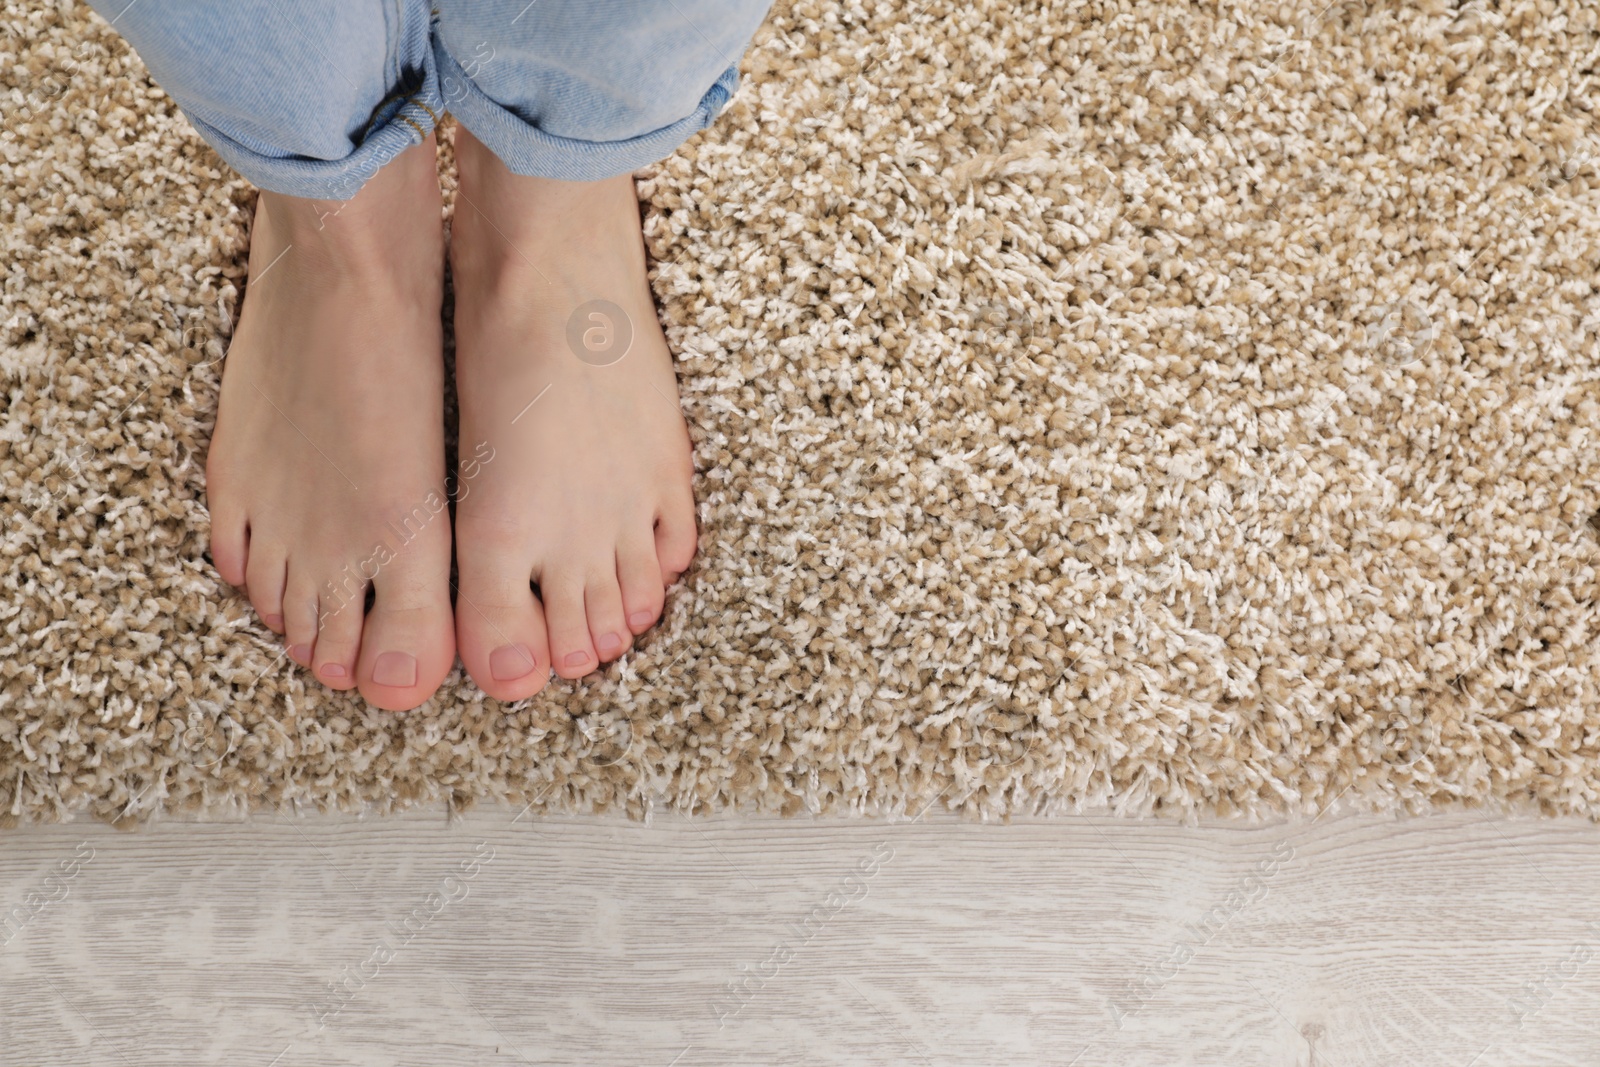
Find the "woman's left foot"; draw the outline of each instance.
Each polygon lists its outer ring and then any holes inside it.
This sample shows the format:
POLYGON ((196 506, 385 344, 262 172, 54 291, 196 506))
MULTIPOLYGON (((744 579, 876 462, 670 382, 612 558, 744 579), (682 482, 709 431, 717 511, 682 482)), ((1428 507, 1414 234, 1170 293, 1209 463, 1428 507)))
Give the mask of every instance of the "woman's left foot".
POLYGON ((539 691, 552 672, 575 679, 620 656, 661 614, 665 591, 689 565, 696 547, 691 451, 669 352, 648 284, 637 202, 630 176, 582 183, 516 176, 459 125, 455 141, 460 180, 452 237, 461 455, 491 456, 464 485, 455 517, 459 586, 455 611, 458 648, 465 667, 485 692, 501 701, 518 701, 539 691))

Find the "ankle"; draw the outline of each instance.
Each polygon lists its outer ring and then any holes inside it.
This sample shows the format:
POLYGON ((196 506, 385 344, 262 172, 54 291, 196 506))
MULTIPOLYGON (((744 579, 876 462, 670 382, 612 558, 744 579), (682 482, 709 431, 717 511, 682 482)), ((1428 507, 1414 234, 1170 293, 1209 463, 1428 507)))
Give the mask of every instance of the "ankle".
POLYGON ((515 174, 465 128, 458 126, 455 144, 459 181, 458 217, 481 214, 504 237, 516 242, 527 241, 546 247, 590 247, 596 242, 638 237, 640 225, 638 203, 630 174, 592 181, 572 181, 515 174))
POLYGON ((301 269, 329 282, 351 281, 362 282, 399 273, 428 277, 442 272, 443 236, 440 195, 432 139, 401 154, 346 202, 293 197, 262 191, 257 205, 256 235, 264 255, 270 259, 292 247, 301 269))
POLYGON ((588 300, 599 298, 626 303, 617 285, 638 287, 649 300, 645 281, 646 260, 637 202, 631 178, 626 175, 594 182, 575 182, 515 175, 462 127, 457 128, 459 180, 449 256, 461 291, 476 293, 472 306, 506 303, 534 310, 566 312, 588 300))

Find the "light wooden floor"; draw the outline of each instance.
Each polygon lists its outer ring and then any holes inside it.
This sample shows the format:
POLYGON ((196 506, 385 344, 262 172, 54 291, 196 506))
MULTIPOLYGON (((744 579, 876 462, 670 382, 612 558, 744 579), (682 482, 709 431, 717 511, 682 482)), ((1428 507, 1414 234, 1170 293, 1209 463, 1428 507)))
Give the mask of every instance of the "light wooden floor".
POLYGON ((0 1064, 11 1065, 588 1064, 1007 1064, 1440 1065, 1600 1064, 1600 830, 1586 823, 1457 815, 1399 822, 1328 815, 1312 825, 1197 827, 1091 818, 1017 824, 701 821, 661 815, 651 827, 601 820, 541 820, 494 808, 447 823, 441 814, 378 821, 272 818, 241 824, 163 824, 134 834, 83 824, 0 833, 0 1040, 0 1064))

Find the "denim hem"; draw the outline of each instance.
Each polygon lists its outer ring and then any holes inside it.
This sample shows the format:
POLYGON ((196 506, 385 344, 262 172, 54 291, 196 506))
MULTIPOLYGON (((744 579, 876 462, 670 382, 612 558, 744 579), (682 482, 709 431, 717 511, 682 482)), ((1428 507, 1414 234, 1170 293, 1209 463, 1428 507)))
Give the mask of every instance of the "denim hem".
POLYGON ((739 83, 737 65, 730 66, 705 93, 694 111, 683 119, 644 135, 619 141, 591 142, 546 133, 500 105, 481 91, 436 37, 434 41, 435 66, 440 84, 450 86, 446 108, 515 174, 573 181, 592 181, 629 173, 671 155, 691 135, 711 125, 737 89, 739 83))
POLYGON ((407 149, 423 142, 446 109, 438 88, 438 79, 430 64, 423 85, 410 94, 378 126, 367 133, 357 148, 340 160, 320 160, 300 156, 270 157, 242 146, 221 131, 191 115, 188 120, 224 161, 259 188, 287 196, 344 201, 354 196, 381 168, 407 149))

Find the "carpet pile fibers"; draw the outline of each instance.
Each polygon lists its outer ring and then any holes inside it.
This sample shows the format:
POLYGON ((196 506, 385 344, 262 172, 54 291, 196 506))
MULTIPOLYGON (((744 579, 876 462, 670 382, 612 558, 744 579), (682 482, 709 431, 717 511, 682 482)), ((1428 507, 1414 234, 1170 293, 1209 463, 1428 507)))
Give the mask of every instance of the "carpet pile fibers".
POLYGON ((512 707, 489 700, 459 671, 425 708, 395 716, 315 684, 209 565, 203 470, 227 339, 243 291, 252 191, 211 153, 106 23, 71 1, 3 0, 0 30, 0 822, 300 806, 371 810, 500 799, 548 810, 906 814, 936 803, 978 817, 1097 808, 1178 816, 1316 811, 1333 801, 1391 812, 1462 804, 1600 815, 1599 537, 1600 7, 1575 0, 1233 3, 781 0, 744 61, 744 85, 717 125, 639 177, 653 283, 675 352, 696 450, 703 551, 656 627, 620 664, 512 707))

